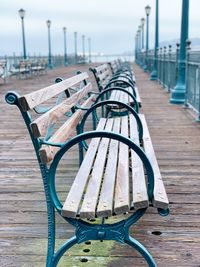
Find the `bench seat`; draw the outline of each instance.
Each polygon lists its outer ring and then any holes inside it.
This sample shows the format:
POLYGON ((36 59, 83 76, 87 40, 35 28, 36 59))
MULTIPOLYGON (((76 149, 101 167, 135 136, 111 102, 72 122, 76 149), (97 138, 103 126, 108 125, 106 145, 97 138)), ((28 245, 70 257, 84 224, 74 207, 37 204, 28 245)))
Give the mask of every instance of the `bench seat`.
MULTIPOLYGON (((122 102, 126 104, 130 104, 130 105, 134 104, 133 99, 132 100, 131 96, 124 92, 119 90, 115 90, 115 91, 113 90, 110 96, 109 100, 113 100, 122 102)), ((139 106, 141 107, 142 104, 141 99, 139 94, 138 89, 139 88, 135 87, 136 96, 136 100, 139 106)), ((133 91, 131 87, 127 87, 126 89, 128 92, 132 94, 133 92, 133 91)), ((118 106, 117 104, 115 108, 119 108, 119 104, 118 106)))
MULTIPOLYGON (((129 152, 129 148, 118 141, 106 138, 96 138, 92 139, 85 156, 66 199, 62 209, 62 216, 67 217, 79 217, 83 218, 108 217, 116 214, 120 214, 128 212, 133 209, 135 210, 148 207, 150 205, 162 209, 167 209, 169 204, 165 189, 160 172, 144 115, 139 115, 142 122, 144 131, 142 148, 145 152, 151 163, 154 171, 154 195, 152 203, 149 203, 145 173, 142 162, 134 151, 129 152)), ((112 131, 123 135, 129 138, 140 147, 140 145, 137 128, 137 124, 133 115, 118 117, 109 119, 101 118, 98 125, 97 130, 112 131)))

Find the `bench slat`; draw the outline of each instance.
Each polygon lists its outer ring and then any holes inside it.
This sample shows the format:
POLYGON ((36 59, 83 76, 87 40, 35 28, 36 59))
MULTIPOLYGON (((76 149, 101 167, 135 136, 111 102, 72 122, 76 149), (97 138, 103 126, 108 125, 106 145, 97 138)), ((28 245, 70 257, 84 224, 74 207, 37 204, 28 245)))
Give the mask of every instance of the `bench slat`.
POLYGON ((144 132, 143 136, 144 146, 145 152, 150 161, 154 171, 155 183, 154 187, 154 191, 153 206, 157 208, 167 209, 169 205, 169 201, 166 192, 165 187, 163 182, 158 164, 155 153, 153 147, 151 139, 147 125, 145 118, 143 114, 140 114, 140 118, 142 122, 143 126, 143 130, 144 132))
POLYGON ((59 83, 46 87, 31 93, 23 96, 19 98, 19 102, 21 107, 22 107, 23 111, 27 111, 31 109, 51 98, 55 96, 78 83, 88 78, 89 77, 87 73, 85 72, 72 77, 67 79, 59 83))
MULTIPOLYGON (((118 152, 119 142, 116 140, 111 139, 110 144, 108 158, 103 181, 99 202, 97 210, 97 216, 104 217, 111 216, 113 213, 113 203, 115 187, 115 183, 117 167, 118 157, 118 152)), ((118 133, 120 132, 120 118, 116 118, 114 121, 113 132, 118 133)))
POLYGON ((116 90, 115 100, 118 101, 119 101, 120 95, 120 90, 116 90))
MULTIPOLYGON (((71 135, 74 131, 75 128, 79 122, 81 118, 84 111, 79 109, 73 115, 73 116, 68 119, 54 134, 48 141, 54 143, 61 143, 66 141, 71 135)), ((54 157, 56 153, 59 149, 58 147, 49 146, 44 144, 40 150, 40 155, 42 162, 47 163, 51 161, 54 157)), ((92 96, 88 98, 81 107, 84 108, 90 106, 93 101, 93 96, 92 96)))
MULTIPOLYGON (((122 143, 119 144, 118 164, 116 182, 115 196, 114 211, 117 215, 118 214, 129 211, 130 209, 129 188, 129 151, 128 146, 122 143)), ((121 120, 121 134, 126 137, 128 137, 128 118, 127 116, 123 116, 121 120)))
POLYGON ((124 97, 123 101, 125 104, 129 104, 130 103, 129 99, 129 95, 126 93, 124 93, 124 97))
POLYGON ((116 92, 118 91, 114 90, 111 92, 110 100, 116 100, 116 98, 115 95, 116 97, 116 92))
MULTIPOLYGON (((146 182, 143 166, 142 162, 135 152, 131 149, 131 157, 132 177, 132 195, 133 197, 131 205, 132 206, 136 209, 143 208, 145 208, 149 206, 148 196, 146 182)), ((130 114, 130 137, 133 142, 139 146, 140 146, 139 138, 138 135, 137 124, 135 119, 132 114, 131 116, 130 114)))
POLYGON ((138 88, 136 85, 134 88, 136 95, 136 99, 138 103, 138 104, 142 105, 142 103, 141 98, 139 94, 138 88))
MULTIPOLYGON (((96 157, 88 183, 87 188, 80 211, 80 217, 87 218, 94 218, 95 216, 97 203, 98 201, 101 184, 104 175, 105 161, 106 163, 107 153, 108 149, 110 140, 107 138, 102 138, 101 142, 100 143, 96 157)), ((108 119, 106 125, 105 130, 108 131, 112 131, 113 119, 108 119)))
POLYGON ((109 74, 107 70, 106 69, 103 73, 99 73, 98 76, 98 77, 100 81, 104 81, 108 82, 109 80, 109 74))
POLYGON ((74 106, 84 97, 90 92, 92 88, 92 85, 93 84, 89 83, 76 93, 72 95, 72 96, 50 110, 36 119, 36 120, 31 123, 31 128, 33 132, 35 138, 45 135, 48 128, 51 124, 57 122, 60 118, 61 117, 74 106))
MULTIPOLYGON (((76 217, 83 194, 90 174, 91 170, 95 157, 100 141, 100 138, 95 138, 93 139, 92 139, 84 158, 84 159, 80 167, 72 185, 64 204, 62 210, 62 215, 66 217, 76 217)), ((106 119, 101 119, 98 125, 97 130, 103 130, 106 123, 106 119)))
POLYGON ((102 64, 95 68, 96 72, 99 73, 108 69, 108 64, 104 63, 106 64, 102 64))

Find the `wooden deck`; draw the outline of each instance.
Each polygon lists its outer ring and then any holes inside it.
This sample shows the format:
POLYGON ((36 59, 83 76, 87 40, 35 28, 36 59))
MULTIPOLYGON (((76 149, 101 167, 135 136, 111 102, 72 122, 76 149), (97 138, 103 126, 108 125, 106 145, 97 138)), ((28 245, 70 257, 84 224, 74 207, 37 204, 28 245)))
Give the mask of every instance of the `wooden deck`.
MULTIPOLYGON (((159 267, 200 267, 200 124, 194 121, 189 111, 179 106, 168 104, 169 95, 158 83, 149 81, 148 75, 134 65, 138 85, 143 105, 141 112, 145 114, 161 171, 167 190, 170 202, 171 214, 167 217, 160 217, 153 208, 148 211, 132 230, 132 235, 144 244, 154 257, 159 267)), ((0 152, 0 267, 41 267, 45 266, 47 224, 46 210, 42 182, 32 146, 18 110, 14 107, 8 106, 4 101, 4 94, 9 90, 14 89, 22 94, 26 93, 54 82, 54 78, 58 76, 68 77, 75 73, 77 69, 87 70, 89 66, 79 67, 62 68, 49 71, 48 75, 44 75, 39 77, 25 80, 17 80, 13 78, 6 84, 0 84, 0 143, 1 147, 0 152)), ((74 247, 58 266, 74 267, 85 266, 130 267, 134 266, 139 267, 146 266, 140 256, 131 248, 111 242, 92 242, 92 244, 74 247)), ((59 227, 57 235, 59 243, 73 235, 73 228, 67 225, 58 217, 59 227)), ((72 175, 74 170, 76 154, 68 162, 72 175)))

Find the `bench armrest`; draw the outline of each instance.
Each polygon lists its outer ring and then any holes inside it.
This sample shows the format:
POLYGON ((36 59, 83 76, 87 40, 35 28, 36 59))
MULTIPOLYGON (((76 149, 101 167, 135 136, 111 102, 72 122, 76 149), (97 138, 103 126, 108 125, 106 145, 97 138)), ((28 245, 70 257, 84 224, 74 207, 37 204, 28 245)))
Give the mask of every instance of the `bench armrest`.
POLYGON ((138 103, 134 94, 132 94, 125 88, 117 86, 113 87, 111 87, 106 89, 100 93, 98 97, 96 99, 95 103, 97 103, 101 97, 109 92, 116 90, 125 92, 126 93, 132 98, 135 106, 135 109, 137 113, 139 112, 139 108, 138 103))
POLYGON ((88 110, 84 115, 80 124, 80 132, 83 133, 84 131, 84 126, 87 119, 89 115, 97 109, 97 108, 105 105, 114 104, 122 106, 124 108, 132 114, 136 120, 138 128, 140 142, 142 140, 143 136, 143 126, 141 121, 136 111, 130 106, 122 102, 113 100, 104 100, 106 101, 102 101, 95 104, 90 108, 88 110))

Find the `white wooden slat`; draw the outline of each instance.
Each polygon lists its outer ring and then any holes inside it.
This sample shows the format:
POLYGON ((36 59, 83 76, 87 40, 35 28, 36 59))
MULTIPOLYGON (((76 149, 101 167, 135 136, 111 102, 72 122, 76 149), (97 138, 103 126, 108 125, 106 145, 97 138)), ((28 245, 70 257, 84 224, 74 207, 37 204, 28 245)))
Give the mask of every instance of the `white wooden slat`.
MULTIPOLYGON (((115 183, 117 168, 118 156, 118 152, 119 142, 116 140, 112 139, 110 143, 109 150, 108 158, 103 181, 97 210, 97 216, 100 217, 108 217, 112 215, 113 213, 114 191, 115 189, 115 183)), ((112 132, 119 133, 120 131, 120 118, 115 118, 112 132)))
POLYGON ((167 196, 165 188, 160 171, 156 157, 154 150, 149 132, 145 118, 143 114, 140 114, 140 118, 142 122, 143 126, 144 133, 143 136, 143 143, 145 152, 151 163, 152 167, 154 171, 154 189, 153 206, 157 208, 167 209, 169 205, 169 201, 167 196))
POLYGON ((135 86, 134 88, 136 95, 136 99, 139 105, 140 104, 141 106, 142 103, 141 98, 139 92, 138 87, 135 86))
POLYGON ((62 82, 49 86, 33 92, 29 94, 23 96, 19 98, 19 101, 20 105, 24 111, 26 111, 32 109, 38 105, 57 95, 62 92, 89 77, 87 73, 85 72, 83 73, 82 73, 62 81, 62 82))
MULTIPOLYGON (((132 150, 131 149, 131 153, 132 181, 132 201, 131 206, 135 207, 134 208, 134 209, 145 208, 149 206, 146 181, 142 162, 136 153, 132 150)), ((138 134, 137 123, 133 115, 130 115, 130 136, 131 140, 137 145, 140 146, 140 144, 138 134)))
MULTIPOLYGON (((124 212, 128 212, 130 209, 129 188, 129 150, 128 146, 120 142, 119 147, 118 164, 116 182, 115 196, 114 211, 116 214, 120 214, 124 212)), ((128 118, 127 116, 123 116, 121 122, 121 134, 126 137, 128 137, 128 118)))
MULTIPOLYGON (((90 174, 98 147, 100 142, 100 138, 96 138, 92 139, 84 158, 84 159, 80 167, 72 185, 64 204, 62 210, 62 215, 65 217, 76 217, 82 197, 90 174)), ((101 119, 97 127, 97 130, 103 130, 106 123, 106 119, 102 118, 104 119, 101 119)))
MULTIPOLYGON (((98 201, 101 184, 104 174, 105 164, 107 156, 107 153, 109 145, 110 139, 106 138, 102 138, 98 150, 94 163, 93 167, 84 197, 82 205, 80 211, 80 217, 83 218, 95 218, 96 208, 98 201)), ((108 119, 105 127, 105 131, 112 131, 113 119, 108 119)))
MULTIPOLYGON (((74 130, 77 125, 81 119, 84 112, 83 110, 79 109, 74 113, 72 117, 69 118, 52 136, 48 141, 54 143, 66 142, 66 140, 70 137, 74 130)), ((40 150, 40 155, 42 162, 47 163, 51 161, 54 157, 56 153, 59 149, 58 147, 55 147, 47 145, 42 145, 41 149, 40 150)), ((87 108, 89 105, 90 107, 92 102, 93 104, 93 96, 91 96, 91 97, 87 99, 81 107, 83 108, 87 108)))
POLYGON ((31 127, 33 134, 35 138, 45 135, 48 128, 52 123, 56 123, 62 116, 74 106, 84 97, 92 90, 92 85, 93 84, 89 83, 77 92, 70 97, 66 99, 61 103, 57 105, 47 112, 39 117, 34 121, 31 123, 31 127))

